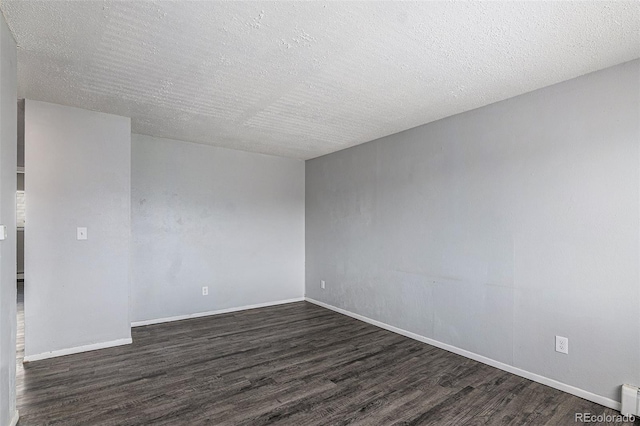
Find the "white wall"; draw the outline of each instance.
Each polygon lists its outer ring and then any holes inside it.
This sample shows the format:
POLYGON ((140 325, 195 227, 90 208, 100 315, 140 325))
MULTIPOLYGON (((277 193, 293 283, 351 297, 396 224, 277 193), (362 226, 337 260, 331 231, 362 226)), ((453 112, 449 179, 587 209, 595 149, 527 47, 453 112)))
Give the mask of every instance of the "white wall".
POLYGON ((618 402, 621 383, 640 384, 639 186, 640 100, 640 61, 634 61, 306 162, 306 294, 311 298, 492 359, 618 402), (554 335, 569 337, 569 356, 555 352, 554 335), (326 280, 326 290, 320 290, 320 279, 326 280))
POLYGON ((16 242, 15 207, 17 152, 17 90, 16 75, 17 69, 16 44, 3 18, 0 14, 0 224, 7 226, 7 239, 0 242, 0 426, 9 425, 16 415, 16 391, 15 387, 16 361, 16 242))
POLYGON ((295 160, 133 134, 132 141, 132 316, 135 322, 214 311, 304 297, 304 161, 295 160), (209 296, 202 296, 202 286, 209 286, 209 296))
POLYGON ((27 100, 25 105, 26 187, 29 191, 26 221, 28 228, 25 234, 25 358, 30 359, 50 352, 109 342, 121 342, 130 337, 129 298, 130 196, 130 119, 122 117, 42 102, 27 100), (76 241, 76 227, 88 227, 88 241, 76 241))

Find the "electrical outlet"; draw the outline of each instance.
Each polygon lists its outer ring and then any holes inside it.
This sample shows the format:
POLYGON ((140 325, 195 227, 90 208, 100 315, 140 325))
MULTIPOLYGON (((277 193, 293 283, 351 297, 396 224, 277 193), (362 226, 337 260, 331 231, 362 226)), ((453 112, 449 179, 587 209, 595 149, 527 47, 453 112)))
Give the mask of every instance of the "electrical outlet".
POLYGON ((325 289, 325 281, 323 280, 320 281, 321 285, 321 288, 324 289, 325 289))
POLYGON ((207 296, 208 294, 208 286, 203 286, 202 289, 202 294, 203 296, 207 296))
POLYGON ((77 240, 87 240, 87 228, 85 227, 77 227, 77 240))
POLYGON ((569 353, 569 343, 568 338, 559 336, 556 336, 556 346, 555 348, 556 352, 567 354, 569 353))

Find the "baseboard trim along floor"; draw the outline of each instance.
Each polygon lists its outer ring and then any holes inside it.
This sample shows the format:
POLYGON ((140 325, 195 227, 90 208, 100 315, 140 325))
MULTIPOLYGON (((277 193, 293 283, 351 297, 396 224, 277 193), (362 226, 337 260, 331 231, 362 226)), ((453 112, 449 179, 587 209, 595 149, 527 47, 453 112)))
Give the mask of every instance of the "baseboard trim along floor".
MULTIPOLYGON (((576 396, 618 411, 620 410, 620 402, 593 393, 501 362, 412 332, 366 317, 308 297, 301 297, 238 307, 156 319, 132 322, 131 326, 136 327, 215 315, 298 302, 305 300, 316 305, 384 329, 398 334, 445 350, 488 365, 513 374, 576 396)), ((24 357, 24 362, 28 362, 122 345, 131 344, 133 339, 129 338, 48 352, 24 357)))
POLYGON ((15 426, 18 424, 19 418, 19 414, 18 410, 16 410, 13 417, 10 422, 9 425, 10 426, 15 426))
POLYGON ((129 338, 115 340, 87 345, 52 351, 34 355, 25 356, 23 362, 27 363, 29 362, 36 361, 84 352, 130 344, 131 344, 133 339, 129 338))
POLYGON ((276 301, 238 307, 190 314, 169 317, 139 321, 135 321, 131 323, 131 327, 137 327, 162 323, 209 316, 235 312, 278 305, 296 302, 305 301, 304 297, 276 301))
POLYGON ((398 328, 376 320, 313 299, 305 296, 306 301, 333 311, 353 318, 401 335, 448 351, 494 367, 499 369, 533 381, 559 390, 618 411, 620 411, 620 402, 584 390, 525 370, 486 357, 451 345, 398 328))

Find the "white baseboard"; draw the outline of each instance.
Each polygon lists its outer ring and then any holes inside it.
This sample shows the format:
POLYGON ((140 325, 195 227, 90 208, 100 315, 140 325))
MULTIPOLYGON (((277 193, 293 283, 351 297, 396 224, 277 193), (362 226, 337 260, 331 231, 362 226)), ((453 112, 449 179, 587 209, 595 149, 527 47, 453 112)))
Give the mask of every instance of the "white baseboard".
POLYGON ((296 302, 305 301, 304 297, 276 301, 244 306, 219 310, 196 313, 176 316, 140 321, 135 321, 131 323, 131 327, 137 327, 162 323, 209 316, 241 311, 278 305, 296 302))
POLYGON ((18 422, 19 418, 19 414, 18 410, 16 410, 13 417, 10 422, 9 425, 10 426, 16 426, 18 422))
POLYGON ((503 363, 481 355, 407 331, 367 317, 306 297, 306 301, 339 313, 362 321, 384 329, 404 336, 451 352, 505 371, 562 391, 596 403, 615 410, 620 411, 620 402, 584 390, 528 371, 503 363))
POLYGON ((124 345, 133 343, 131 338, 125 338, 111 341, 81 346, 65 349, 47 352, 39 354, 25 356, 23 362, 30 362, 73 354, 90 351, 107 348, 124 345))

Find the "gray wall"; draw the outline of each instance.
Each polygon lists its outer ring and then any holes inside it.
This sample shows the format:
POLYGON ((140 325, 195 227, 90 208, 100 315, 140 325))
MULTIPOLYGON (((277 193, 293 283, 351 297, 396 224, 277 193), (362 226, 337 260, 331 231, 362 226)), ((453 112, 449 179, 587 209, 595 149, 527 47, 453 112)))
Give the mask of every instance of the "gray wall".
MULTIPOLYGON (((304 297, 304 161, 230 150, 141 135, 132 135, 132 316, 134 321, 151 320, 304 297), (202 296, 202 286, 209 286, 209 296, 202 296)), ((32 190, 29 184, 29 198, 32 190)))
POLYGON ((17 92, 16 74, 17 70, 16 44, 3 18, 0 14, 0 223, 7 226, 7 239, 0 242, 0 426, 8 425, 16 412, 16 390, 15 386, 16 346, 16 241, 15 208, 16 174, 17 150, 16 146, 17 134, 17 108, 16 104, 17 92))
POLYGON ((25 152, 24 141, 24 115, 25 99, 18 99, 17 104, 17 141, 18 145, 17 150, 17 167, 25 167, 24 158, 25 152))
POLYGON ((640 384, 639 187, 639 93, 640 61, 634 61, 306 162, 306 296, 618 401, 621 383, 640 384), (569 337, 570 355, 555 353, 554 335, 569 337), (326 290, 320 289, 320 279, 326 280, 326 290))
POLYGON ((29 225, 25 235, 25 356, 130 338, 129 299, 130 194, 130 119, 123 117, 41 102, 27 100, 25 108, 25 157, 30 171, 25 175, 29 201, 26 221, 29 225), (88 227, 88 240, 76 241, 76 227, 88 227))

